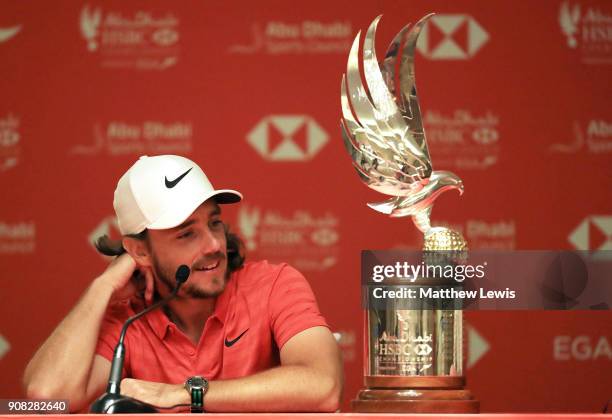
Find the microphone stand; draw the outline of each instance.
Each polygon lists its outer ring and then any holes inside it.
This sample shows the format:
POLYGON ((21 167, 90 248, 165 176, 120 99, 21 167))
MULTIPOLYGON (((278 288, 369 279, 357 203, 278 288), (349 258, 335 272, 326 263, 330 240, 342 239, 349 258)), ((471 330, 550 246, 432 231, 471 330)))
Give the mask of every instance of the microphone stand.
POLYGON ((129 318, 123 325, 118 343, 115 349, 110 371, 108 383, 105 394, 99 397, 90 407, 90 413, 106 414, 123 413, 154 413, 159 412, 153 406, 130 397, 124 396, 120 394, 120 385, 125 354, 124 340, 127 329, 133 322, 150 312, 166 304, 177 295, 178 291, 181 286, 187 279, 190 274, 189 266, 181 265, 177 270, 175 277, 177 284, 169 296, 129 318))

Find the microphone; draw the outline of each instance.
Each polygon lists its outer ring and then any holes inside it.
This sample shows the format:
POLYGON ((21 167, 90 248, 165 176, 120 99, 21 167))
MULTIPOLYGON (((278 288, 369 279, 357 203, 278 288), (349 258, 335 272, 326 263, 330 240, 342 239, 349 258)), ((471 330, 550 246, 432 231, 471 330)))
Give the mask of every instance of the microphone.
POLYGON ((90 407, 90 413, 108 414, 119 413, 154 413, 158 411, 152 406, 137 400, 120 394, 120 386, 122 370, 125 356, 125 350, 124 341, 127 328, 136 320, 150 312, 166 304, 176 296, 182 284, 186 282, 190 274, 190 268, 186 265, 182 265, 178 267, 175 275, 176 285, 170 294, 160 301, 127 319, 123 325, 117 345, 114 351, 114 356, 112 361, 106 393, 99 397, 90 407))

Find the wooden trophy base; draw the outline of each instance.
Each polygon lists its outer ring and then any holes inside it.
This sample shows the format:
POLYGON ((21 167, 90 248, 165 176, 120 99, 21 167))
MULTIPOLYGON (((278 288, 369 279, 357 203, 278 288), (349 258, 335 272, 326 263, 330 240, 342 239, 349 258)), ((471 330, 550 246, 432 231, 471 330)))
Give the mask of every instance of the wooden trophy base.
POLYGON ((352 401, 351 405, 354 412, 371 413, 479 413, 479 401, 474 399, 470 391, 463 389, 466 380, 461 376, 427 376, 415 377, 393 376, 365 376, 365 382, 366 388, 359 392, 356 399, 352 401))

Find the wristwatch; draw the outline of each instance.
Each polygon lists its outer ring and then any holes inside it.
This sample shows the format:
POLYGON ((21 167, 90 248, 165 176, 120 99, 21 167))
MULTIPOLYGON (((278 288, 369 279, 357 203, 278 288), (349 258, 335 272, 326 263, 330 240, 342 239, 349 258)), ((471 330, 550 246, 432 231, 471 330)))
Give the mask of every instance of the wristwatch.
POLYGON ((200 413, 204 412, 204 396, 208 390, 209 386, 209 382, 207 379, 200 376, 194 376, 187 379, 185 383, 185 389, 190 393, 191 397, 191 413, 200 413))

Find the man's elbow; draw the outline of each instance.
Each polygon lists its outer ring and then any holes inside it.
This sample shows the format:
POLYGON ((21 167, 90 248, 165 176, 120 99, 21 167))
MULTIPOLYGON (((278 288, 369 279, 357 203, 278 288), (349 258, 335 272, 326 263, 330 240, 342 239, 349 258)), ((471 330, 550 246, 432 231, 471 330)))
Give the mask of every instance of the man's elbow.
POLYGON ((25 394, 26 398, 29 399, 41 400, 54 399, 55 395, 52 389, 35 384, 24 384, 25 394))
POLYGON ((27 399, 36 400, 69 400, 69 406, 70 412, 80 411, 84 407, 85 403, 82 396, 77 396, 75 392, 71 393, 54 387, 31 383, 27 384, 24 383, 25 394, 27 399))
POLYGON ((342 390, 342 379, 330 377, 323 380, 320 388, 321 392, 321 396, 317 410, 320 412, 335 412, 339 410, 340 406, 342 390))
POLYGON ((22 378, 22 388, 24 392, 27 399, 56 399, 56 393, 54 389, 43 381, 40 377, 36 377, 34 373, 30 369, 30 364, 26 368, 26 369, 22 378))

